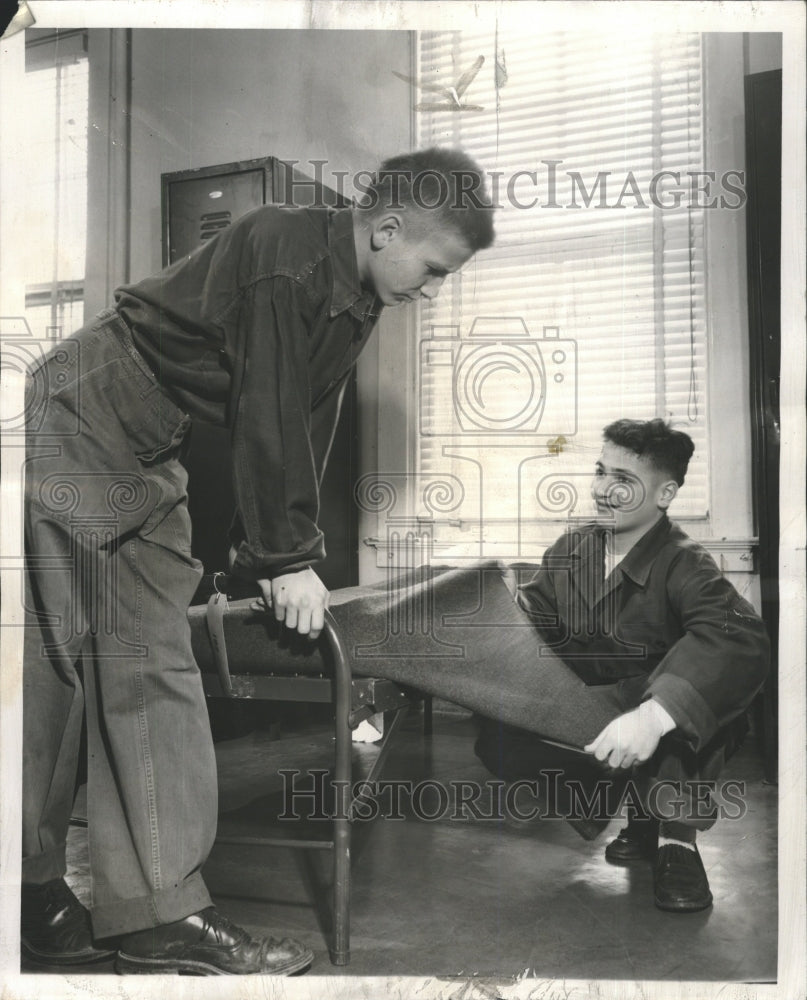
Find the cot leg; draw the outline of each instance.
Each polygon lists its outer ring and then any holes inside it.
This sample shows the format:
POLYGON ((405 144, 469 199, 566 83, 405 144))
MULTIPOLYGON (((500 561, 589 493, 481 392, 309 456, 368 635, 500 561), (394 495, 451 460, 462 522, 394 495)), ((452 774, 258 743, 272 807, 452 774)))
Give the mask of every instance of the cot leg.
POLYGON ((351 831, 350 818, 352 766, 352 742, 349 721, 351 705, 351 691, 349 678, 345 684, 337 671, 335 717, 335 783, 336 791, 333 848, 333 944, 330 955, 332 964, 342 967, 350 963, 349 941, 350 927, 350 853, 351 831))
MULTIPOLYGON (((350 928, 349 924, 350 888, 350 821, 344 816, 340 816, 335 819, 334 839, 333 944, 331 951, 331 963, 337 966, 346 966, 350 961, 349 938, 350 928)), ((349 808, 349 803, 343 804, 349 808)))
POLYGON ((423 732, 425 737, 429 737, 433 735, 433 699, 431 695, 425 695, 423 701, 423 732))

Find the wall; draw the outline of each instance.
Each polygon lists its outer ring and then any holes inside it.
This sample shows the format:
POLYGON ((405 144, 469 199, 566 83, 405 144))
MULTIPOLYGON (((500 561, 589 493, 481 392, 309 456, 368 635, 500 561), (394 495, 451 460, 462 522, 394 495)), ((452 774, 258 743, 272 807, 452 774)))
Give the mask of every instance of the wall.
MULTIPOLYGON (((707 524, 692 526, 691 534, 704 540, 721 568, 737 589, 759 607, 759 579, 752 574, 751 543, 754 533, 752 485, 752 468, 745 211, 717 209, 706 213, 706 265, 709 344, 710 512, 707 524)), ((719 177, 729 170, 745 171, 744 67, 742 34, 725 32, 704 35, 704 83, 705 162, 719 177)))
POLYGON ((409 147, 408 90, 392 74, 390 69, 409 70, 409 34, 405 32, 206 30, 140 30, 132 32, 131 71, 131 276, 143 276, 160 267, 160 174, 167 172, 268 155, 300 159, 325 159, 336 169, 352 171, 375 167, 380 159, 409 147))
POLYGON ((744 71, 746 75, 782 68, 782 48, 783 38, 781 32, 754 32, 744 34, 744 71))

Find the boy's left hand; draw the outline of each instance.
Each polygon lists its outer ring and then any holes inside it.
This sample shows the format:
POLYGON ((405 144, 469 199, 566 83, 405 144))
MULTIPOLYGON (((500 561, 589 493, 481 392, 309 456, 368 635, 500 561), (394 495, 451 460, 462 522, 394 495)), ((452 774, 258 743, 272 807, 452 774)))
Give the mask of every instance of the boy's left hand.
POLYGON ((607 725, 593 741, 584 748, 587 752, 593 753, 596 759, 607 763, 613 768, 627 768, 647 760, 653 755, 662 737, 676 726, 674 720, 659 703, 650 699, 635 709, 620 716, 607 725))

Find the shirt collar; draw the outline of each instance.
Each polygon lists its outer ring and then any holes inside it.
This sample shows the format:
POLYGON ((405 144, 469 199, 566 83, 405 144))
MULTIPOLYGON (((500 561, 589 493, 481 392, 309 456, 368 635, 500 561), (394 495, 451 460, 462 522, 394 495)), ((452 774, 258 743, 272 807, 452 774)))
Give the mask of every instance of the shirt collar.
POLYGON ((602 560, 605 543, 605 530, 598 523, 589 523, 577 529, 571 529, 571 535, 577 534, 577 539, 570 551, 570 556, 578 560, 582 563, 586 563, 594 559, 602 560))
POLYGON ((331 300, 330 314, 332 318, 348 309, 359 320, 366 320, 377 315, 380 311, 380 305, 371 294, 362 289, 359 277, 353 227, 353 214, 350 208, 336 209, 330 213, 328 223, 328 240, 333 276, 333 290, 331 300))
MULTIPOLYGON (((646 582, 654 560, 665 543, 672 528, 672 523, 665 513, 634 545, 624 557, 617 567, 638 585, 643 586, 646 582)), ((581 533, 581 537, 569 554, 583 562, 588 562, 596 557, 601 559, 604 549, 607 530, 596 524, 591 524, 581 533)))
POLYGON ((665 513, 634 545, 625 556, 618 568, 638 585, 642 586, 646 583, 652 564, 665 543, 672 527, 672 523, 665 513))

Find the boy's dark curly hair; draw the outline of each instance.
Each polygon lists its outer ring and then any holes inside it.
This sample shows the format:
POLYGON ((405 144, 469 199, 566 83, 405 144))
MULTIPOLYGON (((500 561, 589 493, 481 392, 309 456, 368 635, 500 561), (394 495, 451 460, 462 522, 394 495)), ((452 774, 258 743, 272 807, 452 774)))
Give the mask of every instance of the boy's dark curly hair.
POLYGON ((694 451, 694 445, 691 438, 686 433, 673 429, 670 424, 659 418, 645 421, 624 418, 616 421, 603 428, 603 439, 646 459, 657 469, 670 475, 679 485, 683 485, 689 461, 694 451))

